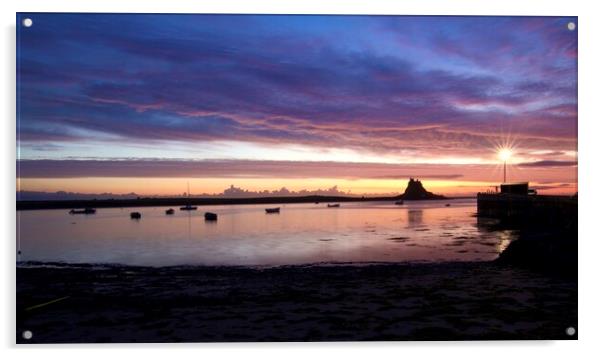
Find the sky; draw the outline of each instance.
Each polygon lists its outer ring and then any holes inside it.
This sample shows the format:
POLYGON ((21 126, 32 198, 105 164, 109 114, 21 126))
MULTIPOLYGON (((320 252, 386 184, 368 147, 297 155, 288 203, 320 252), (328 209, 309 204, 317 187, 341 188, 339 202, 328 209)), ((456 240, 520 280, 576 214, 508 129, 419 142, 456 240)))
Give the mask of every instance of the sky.
POLYGON ((137 193, 143 195, 179 195, 190 185, 191 194, 218 194, 232 185, 251 191, 286 189, 298 191, 337 188, 345 193, 374 195, 404 191, 408 177, 421 178, 428 190, 449 195, 465 195, 487 190, 503 181, 502 163, 497 151, 508 147, 513 153, 507 161, 508 181, 528 181, 543 194, 574 194, 577 190, 577 29, 570 30, 568 24, 578 19, 566 17, 448 17, 361 16, 57 14, 20 13, 17 24, 25 17, 33 19, 32 27, 17 26, 17 190, 29 191, 99 193, 137 193))

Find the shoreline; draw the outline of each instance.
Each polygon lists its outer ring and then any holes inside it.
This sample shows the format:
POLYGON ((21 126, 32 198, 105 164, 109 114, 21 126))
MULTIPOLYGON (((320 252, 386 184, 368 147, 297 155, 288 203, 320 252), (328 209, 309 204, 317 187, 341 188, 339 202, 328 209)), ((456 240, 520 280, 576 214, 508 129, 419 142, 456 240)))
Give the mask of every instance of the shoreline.
POLYGON ((411 261, 392 262, 386 261, 366 261, 358 262, 350 261, 346 262, 340 261, 327 261, 311 263, 267 265, 215 265, 193 264, 184 264, 159 266, 143 265, 133 265, 117 263, 75 263, 60 261, 25 261, 17 262, 16 269, 23 269, 47 268, 52 269, 86 269, 101 270, 118 269, 141 270, 200 270, 207 269, 214 270, 218 269, 231 270, 241 269, 256 270, 281 269, 302 269, 336 267, 359 267, 381 266, 385 267, 389 266, 396 267, 427 265, 481 264, 488 263, 493 264, 496 260, 488 261, 470 261, 460 260, 438 261, 415 260, 411 261))
POLYGON ((577 326, 577 281, 571 278, 543 274, 531 270, 489 262, 443 262, 439 263, 394 263, 367 265, 315 265, 256 268, 213 266, 146 267, 77 265, 62 264, 56 267, 33 266, 17 268, 17 343, 163 342, 335 341, 469 340, 528 339, 577 339, 576 335, 568 337, 563 330, 570 326, 577 326), (33 331, 34 339, 25 341, 20 334, 26 329, 33 331))
POLYGON ((371 198, 364 198, 329 196, 305 196, 301 197, 270 197, 248 198, 150 198, 128 199, 86 200, 27 201, 16 201, 16 211, 25 210, 56 209, 85 208, 83 207, 104 208, 143 207, 178 206, 192 205, 203 206, 228 205, 278 204, 295 203, 306 203, 349 202, 378 201, 392 201, 396 199, 391 197, 371 198))
MULTIPOLYGON (((51 209, 67 209, 91 207, 96 208, 149 207, 194 205, 203 206, 228 205, 278 204, 310 203, 355 202, 373 202, 394 201, 399 200, 399 196, 389 197, 367 197, 317 196, 303 196, 299 197, 269 197, 247 198, 150 198, 128 199, 84 200, 59 200, 31 201, 16 201, 16 211, 51 209)), ((444 201, 458 199, 477 198, 476 197, 451 197, 417 200, 403 199, 409 201, 444 201)))

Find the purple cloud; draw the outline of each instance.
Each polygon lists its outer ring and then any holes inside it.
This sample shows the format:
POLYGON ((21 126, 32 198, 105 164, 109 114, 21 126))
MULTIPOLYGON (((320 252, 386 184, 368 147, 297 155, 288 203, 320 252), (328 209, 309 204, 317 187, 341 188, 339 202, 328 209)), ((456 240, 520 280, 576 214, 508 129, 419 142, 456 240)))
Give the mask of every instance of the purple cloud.
POLYGON ((531 149, 574 150, 576 146, 576 33, 566 30, 568 18, 456 17, 313 17, 245 16, 95 15, 39 14, 36 21, 47 24, 42 30, 35 28, 19 32, 18 80, 19 86, 18 143, 47 144, 69 141, 86 141, 95 135, 107 146, 123 140, 146 143, 165 141, 202 142, 221 140, 261 143, 285 143, 391 153, 402 150, 419 153, 423 157, 442 155, 473 155, 489 148, 502 129, 510 128, 531 149))
POLYGON ((519 164, 520 167, 573 167, 578 165, 577 161, 561 161, 547 160, 544 160, 540 161, 524 163, 519 164))

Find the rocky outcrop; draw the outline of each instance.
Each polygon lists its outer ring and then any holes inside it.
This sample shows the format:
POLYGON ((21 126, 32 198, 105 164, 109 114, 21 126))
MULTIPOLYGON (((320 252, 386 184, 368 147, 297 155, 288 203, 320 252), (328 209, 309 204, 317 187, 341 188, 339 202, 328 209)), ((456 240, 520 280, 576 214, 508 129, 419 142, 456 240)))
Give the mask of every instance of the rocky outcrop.
POLYGON ((404 193, 397 198, 404 200, 424 200, 443 199, 447 198, 444 196, 435 194, 428 191, 423 187, 422 183, 418 179, 410 178, 410 179, 404 193))

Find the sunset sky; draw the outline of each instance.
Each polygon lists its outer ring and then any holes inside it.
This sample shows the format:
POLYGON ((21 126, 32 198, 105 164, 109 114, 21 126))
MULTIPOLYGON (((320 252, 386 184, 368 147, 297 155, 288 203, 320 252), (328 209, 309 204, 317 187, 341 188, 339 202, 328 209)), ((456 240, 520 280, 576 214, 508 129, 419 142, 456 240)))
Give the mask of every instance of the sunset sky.
POLYGON ((543 194, 571 194, 577 192, 577 29, 570 31, 567 24, 577 18, 537 17, 268 16, 200 15, 18 14, 18 25, 25 16, 33 20, 32 28, 18 27, 17 52, 17 97, 18 189, 26 191, 65 191, 91 193, 181 194, 190 182, 191 194, 218 193, 231 185, 254 191, 281 189, 313 190, 333 187, 356 194, 379 194, 403 191, 409 176, 421 178, 429 191, 451 195, 474 194, 502 181, 502 166, 496 150, 511 146, 508 173, 510 181, 528 181, 543 194))

